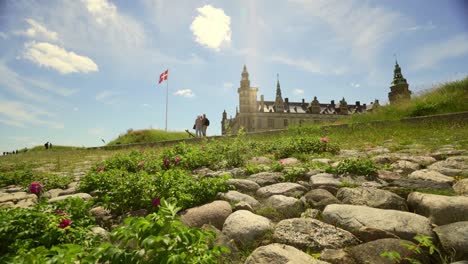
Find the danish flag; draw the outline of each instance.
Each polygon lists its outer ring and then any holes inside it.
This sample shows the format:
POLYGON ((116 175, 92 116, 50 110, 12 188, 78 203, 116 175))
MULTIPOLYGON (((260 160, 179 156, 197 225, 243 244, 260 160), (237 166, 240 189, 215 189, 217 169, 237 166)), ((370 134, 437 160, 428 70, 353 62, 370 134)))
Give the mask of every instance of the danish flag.
POLYGON ((160 74, 159 84, 165 80, 169 79, 168 78, 168 70, 164 71, 164 72, 160 74))

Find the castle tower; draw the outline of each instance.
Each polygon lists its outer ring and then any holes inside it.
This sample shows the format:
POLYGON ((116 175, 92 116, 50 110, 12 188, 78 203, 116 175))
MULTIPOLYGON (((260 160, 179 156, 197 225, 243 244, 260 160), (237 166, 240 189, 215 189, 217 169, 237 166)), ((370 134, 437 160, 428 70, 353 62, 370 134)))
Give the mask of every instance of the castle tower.
POLYGON ((276 97, 274 107, 275 112, 283 113, 284 111, 284 102, 281 93, 280 85, 279 80, 279 75, 277 75, 277 82, 276 97))
POLYGON ((343 99, 340 101, 339 114, 343 115, 347 115, 348 113, 348 109, 346 100, 345 100, 343 96, 343 99))
POLYGON ((307 108, 309 108, 309 112, 313 114, 320 114, 320 105, 319 100, 318 102, 316 95, 313 100, 310 104, 311 105, 307 108))
POLYGON ((398 102, 409 100, 411 96, 411 92, 409 89, 409 84, 408 84, 406 79, 402 75, 400 66, 399 66, 397 61, 395 61, 394 75, 393 80, 390 87, 391 91, 391 92, 388 93, 390 104, 394 104, 398 102))
POLYGON ((221 124, 222 134, 223 136, 226 132, 227 118, 227 114, 225 109, 222 114, 222 119, 221 124))
POLYGON ((257 88, 250 87, 249 72, 248 74, 247 69, 245 65, 244 64, 243 70, 241 75, 242 77, 240 83, 240 88, 238 88, 239 98, 239 112, 242 113, 250 113, 257 112, 257 88))

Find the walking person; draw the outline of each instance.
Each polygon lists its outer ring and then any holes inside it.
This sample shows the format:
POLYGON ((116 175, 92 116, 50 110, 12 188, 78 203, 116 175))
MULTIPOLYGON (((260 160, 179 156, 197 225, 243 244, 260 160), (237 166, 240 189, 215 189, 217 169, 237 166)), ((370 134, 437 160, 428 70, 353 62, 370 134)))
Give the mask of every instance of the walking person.
POLYGON ((206 134, 207 128, 210 124, 210 122, 208 118, 207 118, 205 114, 203 114, 203 116, 202 121, 203 119, 202 126, 202 131, 203 137, 206 137, 206 134))
POLYGON ((202 125, 203 123, 202 116, 198 115, 195 121, 194 127, 196 131, 196 136, 198 137, 202 137, 202 125))

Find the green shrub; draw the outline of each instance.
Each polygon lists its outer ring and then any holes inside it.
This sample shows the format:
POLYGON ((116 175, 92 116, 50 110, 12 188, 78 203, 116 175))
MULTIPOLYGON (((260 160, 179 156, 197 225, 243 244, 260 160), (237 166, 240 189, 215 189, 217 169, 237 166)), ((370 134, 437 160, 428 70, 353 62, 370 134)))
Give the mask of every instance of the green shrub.
POLYGON ((39 172, 34 172, 29 166, 24 168, 10 171, 2 172, 0 175, 0 186, 14 185, 18 185, 28 190, 30 184, 35 181, 39 182, 44 186, 43 191, 47 191, 51 189, 61 188, 62 189, 66 189, 68 184, 70 184, 73 180, 73 175, 58 175, 39 172))
POLYGON ((378 168, 376 167, 370 159, 364 158, 360 158, 356 159, 352 158, 348 158, 340 162, 336 168, 330 167, 325 170, 329 173, 340 174, 350 173, 351 174, 369 176, 376 176, 378 168))
POLYGON ((284 172, 284 181, 289 182, 296 182, 309 171, 308 170, 307 168, 298 167, 294 167, 292 168, 286 169, 284 172))

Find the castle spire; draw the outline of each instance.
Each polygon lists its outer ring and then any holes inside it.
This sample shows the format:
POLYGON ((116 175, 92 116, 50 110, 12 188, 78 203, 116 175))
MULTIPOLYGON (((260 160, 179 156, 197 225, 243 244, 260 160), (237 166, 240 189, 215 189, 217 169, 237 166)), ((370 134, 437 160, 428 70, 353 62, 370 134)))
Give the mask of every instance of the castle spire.
POLYGON ((277 84, 276 95, 275 104, 274 106, 275 112, 284 112, 284 104, 283 99, 281 94, 281 90, 279 80, 279 74, 277 74, 277 84))
POLYGON ((277 87, 276 94, 276 98, 280 97, 281 99, 281 92, 279 78, 279 74, 277 74, 277 87))
POLYGON ((249 73, 248 72, 245 64, 244 63, 243 70, 241 75, 242 77, 240 83, 241 88, 245 88, 249 89, 250 87, 249 73))

